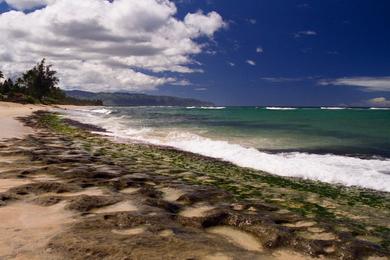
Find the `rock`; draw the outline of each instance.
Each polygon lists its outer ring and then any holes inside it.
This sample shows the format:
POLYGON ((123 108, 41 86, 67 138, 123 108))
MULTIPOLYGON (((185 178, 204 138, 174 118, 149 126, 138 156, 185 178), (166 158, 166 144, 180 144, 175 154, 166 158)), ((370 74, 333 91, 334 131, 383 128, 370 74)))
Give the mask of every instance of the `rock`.
POLYGON ((94 208, 97 208, 114 204, 120 201, 122 199, 113 197, 105 196, 94 196, 82 195, 74 198, 70 199, 69 203, 66 208, 70 210, 74 210, 82 212, 85 212, 90 210, 94 208))
POLYGON ((27 184, 12 188, 8 191, 11 193, 19 195, 36 194, 41 194, 50 192, 57 193, 61 193, 75 191, 79 190, 79 187, 72 185, 63 183, 53 182, 38 182, 40 183, 35 183, 27 184))
POLYGON ((180 198, 176 201, 182 202, 187 204, 191 204, 203 201, 208 201, 212 202, 214 200, 227 200, 231 198, 230 194, 221 190, 218 190, 211 187, 206 188, 198 189, 192 192, 189 192, 179 197, 180 198))
POLYGON ((181 207, 182 206, 171 202, 166 201, 162 199, 155 199, 149 198, 146 202, 146 204, 151 206, 161 208, 171 213, 176 213, 180 211, 181 207))
POLYGON ((200 216, 188 216, 178 215, 177 218, 178 222, 182 224, 182 225, 194 227, 199 228, 205 228, 218 225, 225 222, 223 221, 228 217, 228 213, 222 210, 216 209, 214 209, 207 212, 206 212, 200 216))
POLYGON ((33 202, 39 205, 44 206, 51 206, 56 204, 62 201, 62 197, 58 196, 45 196, 43 197, 39 197, 33 200, 33 202))

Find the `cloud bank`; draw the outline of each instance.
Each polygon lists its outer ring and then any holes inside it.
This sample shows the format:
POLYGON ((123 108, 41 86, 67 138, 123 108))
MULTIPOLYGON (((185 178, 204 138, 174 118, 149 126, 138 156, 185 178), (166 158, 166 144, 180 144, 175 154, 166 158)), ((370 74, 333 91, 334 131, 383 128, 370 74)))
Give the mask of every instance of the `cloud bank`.
POLYGON ((344 78, 335 79, 329 80, 323 80, 319 81, 320 86, 321 85, 330 85, 351 86, 359 87, 362 89, 369 92, 376 91, 390 92, 390 77, 346 77, 344 78))
POLYGON ((183 73, 192 73, 200 70, 194 57, 203 51, 204 45, 197 40, 212 38, 217 31, 226 26, 221 16, 215 12, 205 13, 188 13, 182 21, 175 17, 177 10, 175 4, 168 0, 117 0, 113 1, 95 0, 7 0, 8 5, 21 10, 44 5, 41 9, 29 13, 13 10, 0 15, 0 69, 8 75, 12 72, 20 72, 30 67, 44 57, 58 69, 62 87, 66 89, 81 89, 93 91, 147 91, 168 83, 178 85, 187 81, 178 80, 171 76, 166 76, 166 72, 183 73))

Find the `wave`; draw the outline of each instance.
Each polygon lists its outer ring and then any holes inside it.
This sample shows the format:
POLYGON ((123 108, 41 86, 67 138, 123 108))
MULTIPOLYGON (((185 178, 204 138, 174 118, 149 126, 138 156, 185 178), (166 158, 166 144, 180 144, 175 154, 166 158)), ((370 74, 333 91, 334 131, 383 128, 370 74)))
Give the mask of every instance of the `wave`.
POLYGON ((298 108, 288 107, 267 107, 264 109, 271 110, 295 110, 298 108))
POLYGON ((341 110, 348 109, 346 107, 321 107, 322 110, 341 110))
POLYGON ((200 107, 190 106, 191 107, 186 107, 186 109, 198 109, 213 110, 221 110, 227 108, 225 107, 221 107, 223 106, 219 107, 214 107, 204 106, 200 107))
POLYGON ((97 109, 89 110, 93 113, 95 113, 108 115, 112 113, 114 111, 112 111, 108 109, 103 108, 101 109, 97 109))
POLYGON ((218 107, 199 107, 202 109, 219 110, 227 108, 225 107, 222 106, 218 107))
POLYGON ((330 183, 342 184, 348 186, 356 186, 390 192, 390 160, 372 159, 366 159, 344 156, 328 154, 324 155, 295 152, 271 154, 260 151, 254 148, 246 147, 223 140, 216 140, 204 137, 193 133, 187 132, 177 129, 163 130, 152 128, 137 128, 131 127, 131 120, 127 117, 117 117, 112 115, 108 116, 101 114, 77 115, 70 112, 69 116, 82 121, 82 122, 95 124, 104 128, 111 132, 110 135, 115 138, 151 143, 157 145, 169 146, 181 150, 219 159, 230 162, 242 167, 247 167, 268 172, 276 175, 315 180, 330 183))
POLYGON ((384 107, 371 107, 370 110, 390 110, 390 108, 384 107))

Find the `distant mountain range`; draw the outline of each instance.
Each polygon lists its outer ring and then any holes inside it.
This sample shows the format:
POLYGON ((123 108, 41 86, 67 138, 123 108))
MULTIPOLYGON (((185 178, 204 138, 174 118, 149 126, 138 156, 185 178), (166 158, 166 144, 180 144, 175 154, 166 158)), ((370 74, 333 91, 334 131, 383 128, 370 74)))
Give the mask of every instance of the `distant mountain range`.
POLYGON ((207 102, 194 99, 174 97, 172 96, 158 96, 142 94, 124 93, 108 93, 102 92, 96 93, 84 91, 76 90, 66 91, 67 96, 79 99, 88 100, 101 100, 105 106, 214 106, 214 104, 210 102, 207 102))

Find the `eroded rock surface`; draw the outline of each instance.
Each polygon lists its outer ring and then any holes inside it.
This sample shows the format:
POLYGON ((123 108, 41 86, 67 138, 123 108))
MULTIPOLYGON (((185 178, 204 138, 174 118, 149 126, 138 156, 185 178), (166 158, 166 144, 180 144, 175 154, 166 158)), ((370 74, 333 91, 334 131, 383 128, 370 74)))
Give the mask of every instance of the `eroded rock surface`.
POLYGON ((327 190, 320 184, 275 177, 191 154, 160 147, 135 144, 118 144, 86 131, 99 129, 72 122, 72 127, 63 123, 50 113, 37 113, 33 116, 23 119, 25 123, 35 128, 37 133, 22 140, 16 139, 0 142, 0 220, 6 220, 0 228, 0 258, 31 257, 62 259, 162 259, 222 259, 303 259, 313 257, 348 259, 358 259, 389 256, 390 234, 389 194, 375 194, 370 191, 326 186, 327 190), (45 222, 45 213, 49 216, 45 222))

